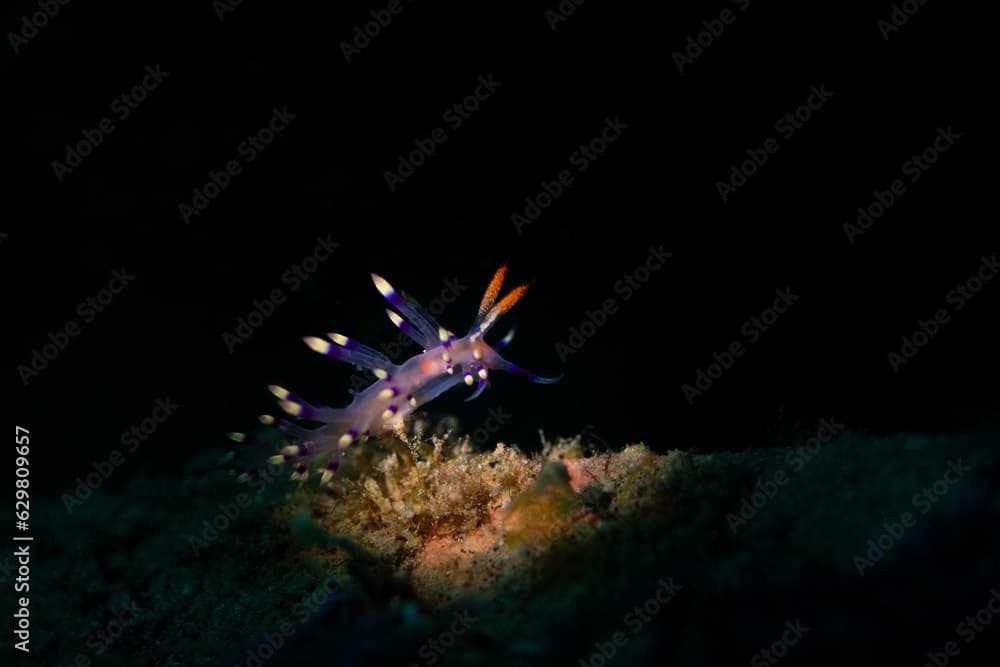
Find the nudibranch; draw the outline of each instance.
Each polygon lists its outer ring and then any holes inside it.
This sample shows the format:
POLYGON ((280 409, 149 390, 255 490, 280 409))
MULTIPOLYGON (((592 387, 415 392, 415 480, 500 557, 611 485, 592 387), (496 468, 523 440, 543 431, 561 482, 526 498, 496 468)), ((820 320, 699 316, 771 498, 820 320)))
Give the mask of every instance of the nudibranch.
MULTIPOLYGON (((499 353, 513 339, 513 328, 493 347, 483 339, 491 327, 523 297, 529 287, 520 285, 498 300, 507 269, 505 264, 497 270, 488 285, 470 330, 461 339, 442 326, 415 300, 376 274, 370 274, 375 286, 393 308, 386 311, 391 322, 420 346, 424 351, 397 365, 381 352, 338 333, 331 333, 325 338, 309 336, 302 340, 315 352, 371 371, 377 379, 374 383, 356 394, 350 404, 343 408, 312 405, 283 387, 273 385, 269 387, 282 410, 298 420, 321 423, 313 428, 269 415, 258 417, 262 423, 274 426, 293 438, 269 461, 295 465, 293 477, 304 478, 308 475, 308 462, 325 457, 321 483, 328 483, 338 468, 342 454, 351 444, 365 438, 400 429, 406 416, 451 388, 463 384, 477 387, 466 400, 477 398, 487 387, 490 370, 500 370, 524 377, 532 382, 547 384, 561 379, 539 376, 504 359, 499 353)), ((243 441, 245 434, 231 433, 232 440, 243 441)))

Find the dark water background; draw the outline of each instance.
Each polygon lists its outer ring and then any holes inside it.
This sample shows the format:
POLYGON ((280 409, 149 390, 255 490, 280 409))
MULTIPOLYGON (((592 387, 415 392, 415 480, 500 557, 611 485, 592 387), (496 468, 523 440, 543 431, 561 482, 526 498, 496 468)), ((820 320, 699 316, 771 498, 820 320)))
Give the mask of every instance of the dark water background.
MULTIPOLYGON (((679 447, 705 451, 765 446, 777 424, 837 415, 871 431, 970 429, 996 414, 996 307, 1000 284, 990 284, 959 313, 946 294, 998 249, 990 238, 985 134, 973 116, 988 88, 967 76, 978 58, 969 17, 947 5, 926 6, 886 40, 876 24, 892 10, 881 4, 855 8, 764 3, 730 6, 734 19, 680 74, 671 56, 723 9, 722 3, 651 9, 588 1, 553 32, 542 6, 407 4, 348 64, 340 46, 379 4, 247 3, 218 19, 211 3, 71 3, 3 61, 11 163, 1 252, 8 275, 7 347, 12 371, 72 320, 82 331, 28 386, 14 376, 17 417, 32 425, 46 460, 34 471, 40 488, 58 491, 166 396, 181 406, 141 453, 151 465, 168 469, 231 430, 245 430, 270 403, 264 385, 277 381, 320 403, 346 403, 349 370, 311 354, 299 338, 336 330, 374 346, 395 336, 367 273, 377 271, 427 304, 453 279, 468 288, 440 319, 454 331, 465 331, 492 270, 510 259, 509 281, 531 281, 529 296, 496 328, 519 327, 509 358, 542 374, 566 373, 559 385, 540 386, 501 376, 476 404, 463 405, 459 395, 439 404, 471 431, 497 406, 512 416, 497 437, 537 448, 539 427, 549 436, 574 434, 588 426, 610 445, 642 440, 658 451, 679 447), (800 300, 691 406, 681 391, 769 305, 780 288, 790 288, 800 300), (242 160, 239 143, 268 123, 276 106, 296 116, 205 210, 185 224, 177 208, 230 160, 242 160), (952 320, 897 374, 885 356, 943 306, 952 320), (849 244, 842 226, 898 177, 907 189, 864 235, 849 244), (230 352, 222 337, 275 287, 289 296, 248 340, 230 352), (781 148, 724 203, 715 185, 770 136, 781 148), (575 181, 520 234, 510 219, 564 169, 574 170, 575 181), (51 166, 105 116, 116 128, 60 183, 51 166), (383 175, 438 126, 448 138, 393 192, 383 175), (281 277, 328 235, 342 246, 294 293, 281 277), (620 307, 575 354, 561 359, 556 347, 609 297, 620 307), (961 136, 915 183, 905 177, 903 164, 947 127, 961 136), (76 308, 123 267, 136 279, 89 323, 76 308), (615 286, 661 244, 673 256, 631 299, 615 286), (571 154, 598 134, 609 117, 628 126, 582 174, 571 154), (123 119, 112 103, 142 80, 147 65, 170 73, 123 119), (490 75, 501 84, 455 129, 444 113, 490 75), (809 99, 811 86, 834 92, 791 137, 775 124, 809 99)), ((18 26, 34 6, 17 2, 4 7, 4 26, 18 26)))

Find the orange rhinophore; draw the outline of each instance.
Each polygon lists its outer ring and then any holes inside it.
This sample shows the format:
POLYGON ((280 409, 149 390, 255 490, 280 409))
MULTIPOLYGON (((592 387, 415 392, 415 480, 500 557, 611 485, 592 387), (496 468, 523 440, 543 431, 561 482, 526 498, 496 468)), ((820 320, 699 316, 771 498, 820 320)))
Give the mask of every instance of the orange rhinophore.
MULTIPOLYGON (((324 337, 307 337, 303 340, 313 351, 372 371, 378 380, 357 394, 348 406, 341 408, 313 405, 282 387, 270 385, 271 391, 284 411, 297 419, 322 424, 312 428, 268 415, 261 415, 260 422, 273 426, 291 436, 293 440, 269 460, 273 463, 291 463, 296 465, 294 476, 304 478, 308 471, 307 462, 321 456, 327 457, 321 482, 330 482, 339 465, 342 452, 355 441, 400 427, 404 418, 414 410, 459 384, 477 385, 476 390, 465 400, 472 400, 481 394, 488 384, 489 370, 500 370, 518 375, 537 383, 553 383, 560 379, 539 376, 504 359, 499 353, 513 338, 513 328, 496 345, 490 346, 483 338, 498 319, 512 308, 526 293, 528 285, 519 285, 497 302, 507 268, 505 264, 496 271, 485 292, 478 313, 466 335, 459 338, 443 327, 417 302, 404 292, 398 291, 382 277, 372 273, 373 283, 394 309, 386 309, 394 325, 419 344, 424 351, 397 365, 381 352, 338 333, 332 333, 324 337)), ((243 442, 244 434, 234 433, 229 437, 243 442)))

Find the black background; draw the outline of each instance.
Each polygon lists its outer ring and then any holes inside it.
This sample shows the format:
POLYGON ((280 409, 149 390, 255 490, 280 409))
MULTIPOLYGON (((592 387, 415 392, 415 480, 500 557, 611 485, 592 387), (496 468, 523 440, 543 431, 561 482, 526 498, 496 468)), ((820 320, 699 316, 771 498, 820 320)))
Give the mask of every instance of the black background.
MULTIPOLYGON (((5 325, 16 420, 33 428, 36 451, 47 452, 33 479, 58 493, 168 396, 182 407, 128 465, 176 466, 200 448, 225 446, 224 432, 252 428, 255 414, 271 409, 266 383, 283 383, 317 403, 346 404, 349 369, 320 358, 301 345, 301 336, 337 330, 373 346, 396 335, 367 274, 374 270, 426 303, 455 277, 469 289, 440 319, 455 332, 464 332, 493 269, 510 259, 509 284, 532 282, 528 296, 494 331, 519 328, 506 357, 543 375, 566 374, 555 386, 496 376, 487 395, 466 405, 459 390, 428 409, 455 414, 470 432, 497 406, 512 416, 496 437, 535 449, 539 435, 572 435, 588 427, 610 446, 642 440, 655 449, 716 450, 768 446, 777 424, 835 415, 872 432, 966 430, 996 416, 997 329, 994 318, 1000 284, 988 285, 912 362, 894 374, 885 356, 947 300, 945 294, 994 252, 988 174, 978 166, 991 155, 972 113, 986 102, 987 78, 977 78, 976 18, 947 3, 928 3, 885 41, 876 24, 891 12, 889 4, 750 3, 681 74, 671 56, 725 7, 724 2, 653 8, 587 0, 553 32, 540 5, 408 3, 348 64, 341 46, 383 3, 268 3, 248 0, 219 20, 211 3, 70 2, 24 46, 3 46, 8 176, 0 255, 9 297, 5 325), (841 226, 900 174, 903 163, 949 126, 962 137, 852 246, 841 226), (681 391, 785 286, 801 298, 693 407, 681 391), (185 225, 178 210, 279 108, 288 106, 296 119, 208 208, 185 225), (58 329, 123 266, 137 279, 26 387, 15 370, 58 329), (222 339, 237 323, 327 234, 342 247, 245 342, 230 353, 222 339), (629 128, 521 235, 510 220, 612 116, 629 128), (170 76, 60 184, 51 165, 109 112, 113 100, 141 81, 145 67, 159 65, 170 76), (564 365, 555 348, 661 243, 674 257, 564 365), (382 176, 488 74, 502 85, 393 193, 382 176), (835 94, 725 203, 715 185, 820 84, 835 94)), ((21 0, 4 5, 3 29, 14 31, 37 6, 21 0)))

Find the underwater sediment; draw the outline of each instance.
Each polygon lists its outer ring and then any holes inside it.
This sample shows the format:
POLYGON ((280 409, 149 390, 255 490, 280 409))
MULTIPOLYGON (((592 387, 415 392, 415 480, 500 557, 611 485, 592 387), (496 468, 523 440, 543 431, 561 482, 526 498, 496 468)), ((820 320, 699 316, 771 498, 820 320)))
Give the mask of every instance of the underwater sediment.
POLYGON ((330 664, 596 664, 617 658, 621 664, 702 664, 716 659, 767 660, 772 648, 781 650, 785 664, 855 664, 903 642, 903 634, 876 620, 892 614, 893 626, 922 632, 929 649, 991 593, 1000 509, 996 439, 988 434, 877 437, 847 431, 828 444, 802 439, 788 447, 728 453, 654 452, 639 443, 611 452, 595 451, 578 438, 557 440, 533 455, 501 442, 484 451, 434 438, 353 448, 330 491, 288 480, 287 471, 246 486, 215 476, 161 477, 143 471, 115 495, 96 495, 71 513, 53 503, 48 525, 61 527, 46 538, 51 559, 37 604, 58 631, 39 636, 39 652, 65 665, 82 655, 106 665, 308 665, 326 649, 330 664))

